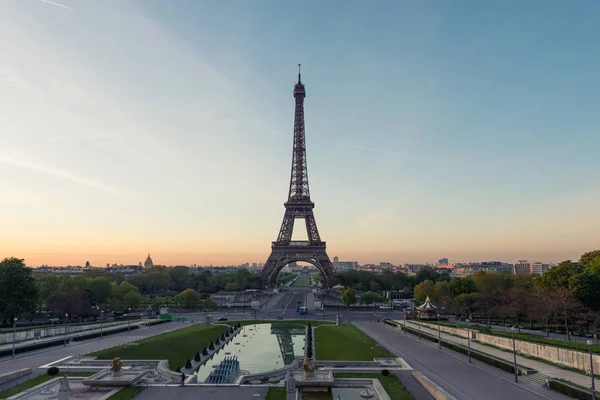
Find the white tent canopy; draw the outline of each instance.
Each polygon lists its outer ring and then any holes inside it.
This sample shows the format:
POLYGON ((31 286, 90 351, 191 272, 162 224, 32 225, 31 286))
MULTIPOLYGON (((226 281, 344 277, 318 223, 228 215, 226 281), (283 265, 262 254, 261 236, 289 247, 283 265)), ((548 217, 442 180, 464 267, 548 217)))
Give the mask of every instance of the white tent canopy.
POLYGON ((431 301, 428 295, 424 303, 420 306, 416 307, 418 311, 419 310, 422 311, 433 310, 437 309, 437 307, 431 303, 431 301))

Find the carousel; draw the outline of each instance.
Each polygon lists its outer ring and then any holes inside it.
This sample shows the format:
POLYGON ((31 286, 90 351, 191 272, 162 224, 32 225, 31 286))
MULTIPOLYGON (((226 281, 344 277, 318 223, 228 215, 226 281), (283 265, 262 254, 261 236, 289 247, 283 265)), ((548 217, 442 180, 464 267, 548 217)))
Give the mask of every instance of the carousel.
POLYGON ((438 318, 438 308, 433 304, 428 296, 425 301, 421 306, 416 307, 418 315, 421 320, 433 320, 438 318))

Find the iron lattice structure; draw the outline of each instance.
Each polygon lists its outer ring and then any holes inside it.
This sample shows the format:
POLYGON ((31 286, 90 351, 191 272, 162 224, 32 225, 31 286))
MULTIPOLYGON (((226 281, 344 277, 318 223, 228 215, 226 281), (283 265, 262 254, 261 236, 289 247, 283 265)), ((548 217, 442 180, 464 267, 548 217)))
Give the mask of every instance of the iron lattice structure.
POLYGON ((286 265, 295 261, 303 261, 311 264, 318 268, 324 276, 326 285, 330 287, 334 285, 335 272, 332 264, 326 252, 326 243, 320 237, 313 212, 314 205, 310 197, 307 168, 304 114, 304 99, 306 95, 305 87, 302 83, 299 69, 298 81, 294 87, 295 109, 294 132, 292 163, 288 200, 285 204, 285 213, 277 240, 272 243, 272 251, 260 274, 265 286, 273 286, 280 270, 286 265), (293 241, 292 237, 295 219, 304 219, 306 227, 308 240, 304 241, 293 241))

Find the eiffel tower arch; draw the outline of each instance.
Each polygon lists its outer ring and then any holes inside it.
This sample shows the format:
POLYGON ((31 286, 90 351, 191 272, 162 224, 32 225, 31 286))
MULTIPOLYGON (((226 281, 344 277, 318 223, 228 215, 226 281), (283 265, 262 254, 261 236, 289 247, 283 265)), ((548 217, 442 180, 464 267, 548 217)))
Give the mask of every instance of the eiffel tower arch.
POLYGON ((304 99, 306 95, 305 87, 302 83, 299 64, 298 81, 294 86, 295 110, 293 151, 290 183, 288 199, 284 204, 285 212, 283 220, 277 240, 272 243, 272 251, 261 272, 261 277, 265 286, 273 286, 280 270, 286 265, 295 261, 302 261, 312 264, 323 274, 326 286, 332 287, 335 283, 335 271, 326 251, 326 243, 320 238, 313 212, 314 204, 310 198, 307 168, 304 117, 304 99), (308 240, 304 241, 292 241, 292 235, 294 228, 294 222, 298 219, 304 219, 308 240))

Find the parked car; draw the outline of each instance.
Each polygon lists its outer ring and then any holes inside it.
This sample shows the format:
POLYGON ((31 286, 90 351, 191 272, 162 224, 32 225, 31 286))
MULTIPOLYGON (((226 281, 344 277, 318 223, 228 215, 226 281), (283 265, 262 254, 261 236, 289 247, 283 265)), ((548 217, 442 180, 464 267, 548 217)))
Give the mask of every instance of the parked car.
POLYGON ((277 320, 283 320, 283 318, 280 314, 280 316, 277 316, 277 320))
POLYGON ((225 317, 220 317, 216 320, 219 321, 226 321, 229 320, 225 317))

